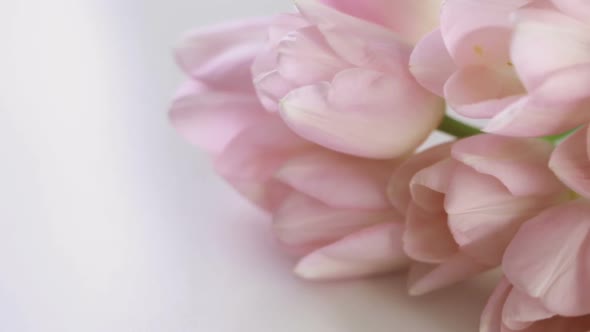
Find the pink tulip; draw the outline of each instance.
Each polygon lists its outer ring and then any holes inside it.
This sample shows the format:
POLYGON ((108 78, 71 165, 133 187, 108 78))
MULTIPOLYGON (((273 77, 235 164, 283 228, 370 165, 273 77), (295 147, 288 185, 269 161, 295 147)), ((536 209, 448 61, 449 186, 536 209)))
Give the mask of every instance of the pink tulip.
POLYGON ((590 50, 587 46, 590 42, 590 3, 586 1, 556 0, 550 2, 545 0, 447 0, 441 14, 441 27, 423 39, 416 47, 410 61, 412 72, 421 84, 437 94, 444 96, 452 107, 467 117, 492 119, 484 130, 505 135, 530 137, 561 133, 590 121, 590 90, 584 88, 590 85, 590 50))
POLYGON ((550 143, 533 139, 511 138, 486 134, 467 138, 454 143, 452 147, 443 145, 426 151, 408 160, 397 169, 393 176, 389 191, 391 200, 406 216, 406 229, 403 239, 404 250, 413 261, 410 273, 410 294, 422 294, 452 284, 499 265, 506 247, 521 224, 547 207, 568 198, 567 191, 547 166, 552 147, 550 143))
POLYGON ((480 332, 586 332, 590 331, 590 315, 577 316, 573 317, 561 316, 543 306, 543 304, 538 300, 529 296, 515 287, 505 278, 497 287, 490 298, 481 318, 480 332))
POLYGON ((590 202, 586 200, 580 199, 562 205, 551 208, 525 223, 507 249, 502 264, 506 276, 515 287, 530 297, 538 301, 550 312, 558 315, 572 317, 577 316, 590 315, 590 289, 587 285, 590 275, 590 202))
POLYGON ((364 159, 331 151, 301 138, 291 131, 278 114, 267 112, 258 100, 249 72, 250 67, 263 41, 258 35, 266 32, 267 26, 264 19, 219 26, 198 31, 188 36, 178 49, 179 63, 192 78, 180 91, 171 109, 171 119, 177 130, 191 142, 208 150, 214 156, 216 170, 234 187, 247 198, 272 214, 274 232, 282 245, 287 249, 304 257, 295 270, 302 277, 316 279, 357 277, 393 271, 406 266, 408 260, 400 245, 404 226, 402 217, 389 203, 385 191, 391 173, 397 164, 396 160, 380 160, 364 159))
POLYGON ((364 157, 386 159, 405 155, 419 146, 438 125, 444 113, 444 106, 441 99, 429 93, 418 84, 409 72, 407 64, 414 40, 435 26, 434 13, 439 5, 434 1, 398 0, 394 1, 374 0, 361 1, 341 0, 301 0, 296 2, 299 14, 279 16, 270 29, 268 45, 259 54, 253 67, 254 79, 260 97, 268 111, 278 111, 289 126, 302 137, 333 150, 364 157))
POLYGON ((590 201, 580 199, 548 209, 525 223, 515 236, 505 253, 503 267, 506 277, 494 292, 482 316, 481 332, 510 332, 514 331, 535 332, 585 332, 590 331, 590 292, 587 286, 590 274, 590 201))

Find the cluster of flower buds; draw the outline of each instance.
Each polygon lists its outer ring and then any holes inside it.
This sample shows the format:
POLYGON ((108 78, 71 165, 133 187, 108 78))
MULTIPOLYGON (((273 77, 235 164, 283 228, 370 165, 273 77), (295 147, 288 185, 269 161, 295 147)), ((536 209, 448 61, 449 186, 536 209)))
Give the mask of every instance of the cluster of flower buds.
POLYGON ((590 332, 590 74, 590 0, 445 0, 313 0, 297 0, 295 12, 208 27, 189 33, 177 49, 177 62, 190 78, 178 92, 171 110, 172 123, 187 140, 211 152, 217 172, 244 196, 271 214, 273 231, 284 250, 301 257, 294 271, 304 279, 323 280, 363 277, 407 270, 409 292, 418 296, 500 267, 505 275, 491 297, 481 319, 481 332, 590 332), (437 129, 453 136, 455 140, 427 148, 419 148, 437 129), (448 108, 467 118, 488 120, 481 131, 448 116, 448 108))

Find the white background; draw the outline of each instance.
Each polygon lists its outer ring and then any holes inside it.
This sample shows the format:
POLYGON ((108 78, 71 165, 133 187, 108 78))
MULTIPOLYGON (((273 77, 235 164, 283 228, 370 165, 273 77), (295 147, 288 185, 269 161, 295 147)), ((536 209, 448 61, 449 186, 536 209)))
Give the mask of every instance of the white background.
POLYGON ((172 60, 171 46, 186 29, 243 16, 270 14, 290 8, 289 0, 157 0, 71 0, 1 0, 0 9, 0 331, 13 332, 193 332, 379 332, 384 331, 417 332, 476 332, 480 312, 491 287, 482 279, 419 299, 406 296, 403 276, 397 276, 354 282, 312 284, 295 279, 291 273, 293 262, 278 250, 269 234, 267 219, 248 205, 214 175, 205 155, 184 143, 169 126, 166 113, 170 98, 181 77, 172 60))

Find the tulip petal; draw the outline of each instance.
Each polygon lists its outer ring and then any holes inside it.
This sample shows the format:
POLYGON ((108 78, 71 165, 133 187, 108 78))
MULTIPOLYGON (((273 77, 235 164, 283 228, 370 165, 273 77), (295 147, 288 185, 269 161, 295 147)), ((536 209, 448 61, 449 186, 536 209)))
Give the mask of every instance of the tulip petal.
POLYGON ((394 70, 407 65, 407 59, 411 51, 411 44, 403 40, 400 35, 380 25, 351 16, 320 3, 316 0, 298 0, 296 4, 300 12, 321 31, 326 41, 338 56, 355 66, 374 69, 388 67, 394 70))
POLYGON ((503 321, 502 319, 503 307, 513 287, 507 279, 503 278, 501 282, 497 285, 489 299, 483 311, 480 322, 480 332, 510 332, 503 330, 503 321))
POLYGON ((448 80, 444 86, 444 95, 449 101, 451 107, 460 114, 470 118, 491 118, 513 103, 521 98, 525 91, 512 68, 507 66, 500 67, 480 66, 469 66, 455 72, 448 80))
POLYGON ((281 121, 279 117, 273 116, 264 122, 248 128, 232 140, 223 153, 216 161, 217 170, 223 176, 244 178, 256 180, 260 180, 272 177, 286 161, 307 149, 314 148, 313 145, 300 138, 288 129, 281 121))
POLYGON ((319 280, 324 280, 365 277, 399 270, 408 267, 409 260, 403 251, 401 238, 403 233, 404 226, 403 222, 386 222, 363 229, 336 242, 311 253, 300 261, 295 269, 296 274, 306 279, 319 280))
POLYGON ((380 161, 353 157, 318 148, 295 156, 279 169, 275 177, 299 191, 331 206, 342 208, 375 209, 386 209, 390 207, 383 184, 387 182, 395 166, 394 162, 380 161))
POLYGON ((290 91, 296 87, 294 83, 289 81, 282 77, 278 70, 279 60, 279 54, 278 49, 280 44, 290 32, 309 26, 309 24, 301 15, 295 14, 285 14, 276 16, 269 28, 269 37, 265 47, 260 50, 253 63, 251 69, 255 87, 261 102, 267 110, 274 112, 279 111, 279 101, 290 91))
POLYGON ((503 264, 504 271, 509 280, 518 288, 535 298, 539 299, 548 310, 557 314, 567 316, 578 316, 590 314, 590 290, 587 286, 587 282, 590 278, 590 266, 587 261, 590 256, 590 204, 584 200, 579 200, 549 209, 525 223, 512 241, 505 254, 503 264))
POLYGON ((428 211, 443 211, 444 195, 447 191, 457 164, 454 160, 449 158, 438 162, 428 167, 421 170, 415 174, 410 183, 410 189, 413 201, 419 207, 428 211))
POLYGON ((281 76, 290 82, 298 86, 302 86, 312 84, 318 81, 329 81, 340 71, 345 69, 350 66, 339 58, 330 48, 318 28, 314 26, 310 26, 293 31, 286 35, 281 41, 278 46, 278 70, 281 76))
POLYGON ((438 289, 453 285, 458 282, 466 280, 489 269, 489 267, 480 264, 476 262, 471 258, 460 253, 458 253, 440 265, 433 265, 421 263, 414 263, 411 267, 408 281, 409 291, 410 295, 422 295, 438 289))
POLYGON ((436 29, 423 38, 416 46, 413 51, 410 58, 410 71, 421 85, 430 91, 440 96, 444 96, 444 85, 454 72, 456 68, 454 61, 450 56, 444 44, 440 29, 436 29))
POLYGON ((438 13, 440 9, 440 2, 436 0, 417 1, 413 0, 367 0, 363 1, 353 0, 321 0, 321 2, 330 6, 342 12, 376 24, 378 24, 390 29, 411 42, 415 42, 425 34, 433 29, 438 24, 438 13))
POLYGON ((557 146, 551 157, 549 166, 562 181, 573 190, 585 197, 590 198, 590 127, 587 126, 579 130, 557 146))
POLYGON ((262 49, 267 38, 267 29, 274 18, 270 17, 246 20, 213 26, 197 30, 188 34, 176 48, 176 55, 179 66, 194 79, 202 81, 219 89, 247 91, 252 91, 250 67, 256 56, 262 49))
MULTIPOLYGON (((516 69, 528 90, 532 91, 546 79, 548 75, 556 71, 577 65, 590 63, 590 26, 554 10, 526 9, 518 12, 511 50, 511 57, 516 69)), ((563 89, 571 88, 564 85, 563 89)))
POLYGON ((510 14, 517 9, 528 2, 528 0, 489 0, 485 1, 471 0, 446 0, 441 11, 441 31, 448 49, 452 57, 456 62, 464 65, 473 64, 506 64, 509 60, 509 46, 511 30, 510 14))
POLYGON ((399 166, 394 172, 389 182, 387 191, 391 204, 404 215, 411 201, 410 184, 411 180, 417 172, 430 166, 448 157, 449 157, 452 143, 447 143, 445 144, 438 145, 413 156, 399 166))
POLYGON ((540 301, 531 297, 517 289, 513 288, 508 296, 504 305, 502 319, 505 325, 510 329, 519 331, 524 330, 536 322, 551 318, 556 315, 555 314, 547 310, 540 301))
POLYGON ((495 135, 477 135, 457 142, 453 147, 452 154, 454 158, 471 167, 480 173, 491 175, 500 181, 514 196, 557 194, 565 189, 547 166, 553 148, 551 143, 536 139, 528 139, 504 137, 495 135))
MULTIPOLYGON (((300 13, 311 23, 319 27, 323 31, 333 31, 345 29, 349 31, 353 31, 366 36, 377 36, 385 39, 400 40, 399 36, 394 32, 379 24, 350 15, 331 6, 337 1, 340 2, 347 0, 296 0, 296 6, 300 13), (328 5, 325 3, 332 2, 328 5)), ((337 7, 345 7, 341 5, 337 5, 337 7)), ((378 0, 369 0, 373 2, 378 0)), ((363 6, 357 2, 357 5, 363 6)))
POLYGON ((429 95, 410 79, 397 78, 370 70, 355 68, 340 72, 331 83, 324 82, 294 90, 282 100, 281 114, 289 126, 301 136, 330 149, 363 157, 387 159, 404 155, 420 145, 440 122, 444 109, 439 99, 429 95))
POLYGON ((379 223, 390 222, 400 217, 392 209, 382 210, 365 210, 334 208, 301 193, 294 192, 283 200, 280 206, 273 215, 273 230, 280 241, 286 246, 300 248, 308 252, 327 245, 359 230, 379 223))
POLYGON ((520 197, 515 197, 495 178, 481 174, 468 167, 462 165, 457 167, 447 193, 445 203, 445 208, 448 214, 448 225, 455 241, 461 246, 461 250, 483 264, 494 266, 499 265, 506 247, 522 223, 548 206, 550 200, 542 196, 520 197))
POLYGON ((552 4, 565 13, 571 16, 576 18, 582 22, 590 22, 590 2, 583 0, 551 0, 552 4))
POLYGON ((305 18, 298 14, 281 14, 274 17, 269 25, 267 38, 264 46, 258 53, 251 67, 252 73, 254 77, 275 70, 278 62, 278 54, 277 47, 288 34, 293 31, 310 26, 310 24, 305 18))
POLYGON ((196 82, 188 82, 181 89, 175 99, 170 111, 171 122, 181 135, 191 143, 215 154, 221 153, 228 143, 238 135, 241 131, 266 119, 268 116, 261 107, 255 96, 250 94, 218 91, 212 90, 196 82))
POLYGON ((280 75, 277 69, 259 75, 255 77, 253 82, 256 88, 257 93, 261 103, 268 111, 274 112, 278 112, 280 100, 292 90, 297 87, 294 83, 290 82, 280 75))
POLYGON ((216 171, 246 197, 262 207, 271 211, 275 209, 285 195, 292 190, 272 177, 285 162, 301 152, 315 147, 308 142, 303 140, 290 131, 284 124, 278 116, 270 116, 259 124, 251 126, 244 130, 231 141, 217 158, 215 162, 216 171))
POLYGON ((311 26, 313 25, 304 17, 298 13, 286 13, 284 14, 276 15, 273 21, 268 30, 268 36, 269 38, 267 44, 271 46, 271 47, 276 46, 284 39, 287 34, 295 30, 311 26))
POLYGON ((590 105, 590 91, 585 87, 590 86, 590 63, 571 67, 551 73, 539 86, 526 97, 508 107, 492 119, 484 129, 485 131, 510 136, 537 137, 562 133, 589 122, 590 114, 587 110, 590 105))
POLYGON ((443 263, 457 252, 458 248, 447 225, 446 215, 444 211, 434 212, 427 211, 412 203, 407 211, 406 226, 406 231, 403 237, 403 244, 405 252, 413 259, 421 262, 430 263, 443 263))

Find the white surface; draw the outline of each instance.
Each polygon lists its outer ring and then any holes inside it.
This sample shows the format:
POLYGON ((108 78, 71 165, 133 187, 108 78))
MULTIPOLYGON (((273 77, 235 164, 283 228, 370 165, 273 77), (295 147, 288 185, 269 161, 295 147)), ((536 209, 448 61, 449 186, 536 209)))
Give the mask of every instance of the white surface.
POLYGON ((0 153, 0 331, 21 332, 126 332, 130 331, 169 332, 199 331, 216 332, 337 332, 424 331, 475 332, 479 314, 490 287, 474 282, 419 299, 406 297, 403 277, 395 277, 328 284, 312 284, 297 280, 291 274, 292 261, 278 251, 269 234, 267 221, 214 176, 206 157, 179 139, 168 125, 166 113, 170 97, 181 77, 171 59, 170 48, 179 35, 188 28, 242 16, 271 13, 291 7, 287 0, 236 1, 232 0, 105 1, 97 0, 3 0, 0 4, 0 153))

